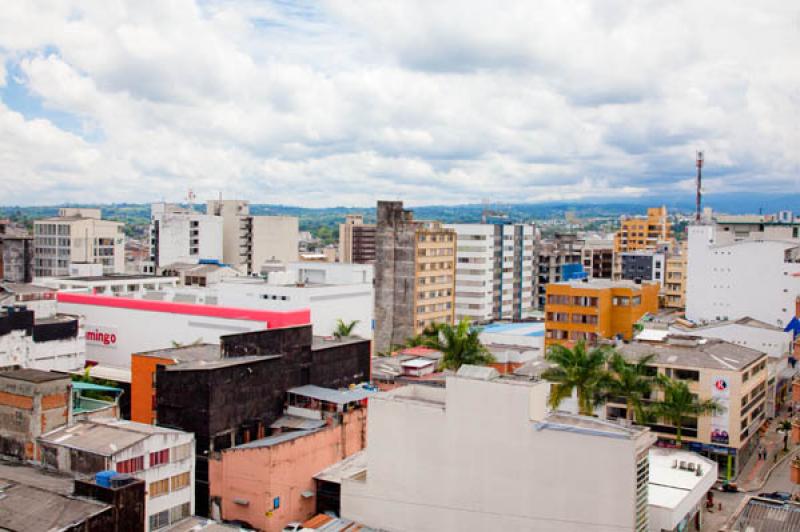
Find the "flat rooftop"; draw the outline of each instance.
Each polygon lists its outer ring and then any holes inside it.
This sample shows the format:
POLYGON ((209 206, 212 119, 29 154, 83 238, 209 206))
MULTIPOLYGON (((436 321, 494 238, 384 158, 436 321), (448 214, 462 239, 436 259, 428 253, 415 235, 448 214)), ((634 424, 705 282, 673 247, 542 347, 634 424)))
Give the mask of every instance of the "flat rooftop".
POLYGON ((204 360, 199 360, 184 362, 166 366, 165 370, 169 372, 180 371, 212 370, 240 365, 244 365, 252 363, 281 358, 282 355, 266 355, 264 356, 249 356, 233 357, 208 361, 204 360))
POLYGON ((655 284, 651 282, 645 281, 641 283, 637 283, 631 280, 590 279, 585 281, 579 280, 572 280, 559 282, 550 284, 559 286, 560 285, 567 285, 574 288, 587 289, 603 289, 618 288, 641 289, 642 285, 655 284))
POLYGON ((60 380, 70 380, 69 376, 62 373, 58 373, 34 369, 19 369, 5 372, 0 372, 0 377, 34 383, 41 383, 60 380))
POLYGON ((699 488, 698 495, 704 495, 717 479, 717 464, 699 454, 681 450, 654 447, 649 450, 649 484, 648 505, 672 509, 677 508, 691 492, 699 488), (686 465, 693 464, 693 470, 679 468, 681 463, 686 465), (697 471, 698 467, 702 473, 698 476, 697 471))
POLYGON ((5 461, 0 463, 0 529, 13 531, 44 532, 67 529, 75 524, 109 508, 108 505, 95 501, 71 496, 73 479, 49 474, 31 466, 23 465, 11 465, 5 461))
POLYGON ((355 335, 339 338, 324 336, 313 336, 311 350, 318 350, 345 345, 365 342, 369 342, 369 340, 355 335))
POLYGON ((626 359, 634 361, 651 354, 657 355, 653 364, 699 368, 738 371, 749 366, 767 354, 757 350, 718 339, 669 335, 663 341, 647 342, 639 341, 621 345, 617 349, 626 359))
POLYGON ((341 484, 342 480, 349 478, 367 469, 367 450, 361 450, 321 471, 313 476, 317 480, 341 484))
POLYGON ((649 430, 648 428, 636 425, 626 426, 615 422, 603 420, 592 417, 556 411, 548 414, 543 421, 534 423, 537 430, 564 430, 568 427, 573 432, 626 439, 634 439, 649 430))
POLYGON ((544 336, 545 332, 545 326, 544 322, 521 322, 519 323, 493 323, 482 326, 482 333, 491 334, 496 334, 520 336, 528 336, 535 337, 544 336))
POLYGON ((175 347, 143 352, 133 353, 138 356, 144 356, 171 359, 176 363, 198 361, 216 361, 221 359, 221 349, 219 344, 202 343, 193 345, 175 347))
POLYGON ((64 277, 60 277, 54 278, 60 281, 83 282, 123 281, 144 280, 164 280, 177 279, 177 277, 165 277, 152 275, 136 274, 106 274, 108 275, 90 276, 64 277))

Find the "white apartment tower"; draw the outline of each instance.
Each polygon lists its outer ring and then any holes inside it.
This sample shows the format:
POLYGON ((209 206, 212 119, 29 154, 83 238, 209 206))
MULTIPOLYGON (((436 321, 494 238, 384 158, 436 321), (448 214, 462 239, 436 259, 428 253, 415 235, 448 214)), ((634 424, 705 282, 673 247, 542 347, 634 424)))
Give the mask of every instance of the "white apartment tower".
POLYGON ((187 208, 178 205, 163 203, 156 203, 151 205, 151 252, 152 270, 148 273, 155 273, 161 268, 177 263, 196 263, 202 259, 223 261, 223 221, 221 217, 196 212, 191 207, 187 208))
POLYGON ((455 224, 446 226, 457 232, 455 314, 456 320, 466 317, 475 322, 482 323, 504 319, 522 319, 532 310, 534 285, 533 268, 535 226, 528 224, 455 224))
POLYGON ((693 321, 736 320, 747 316, 780 327, 785 327, 795 315, 795 302, 800 290, 800 242, 797 225, 766 221, 760 217, 727 217, 712 225, 699 225, 689 227, 686 300, 686 317, 693 321))
POLYGON ((69 267, 71 263, 81 263, 102 264, 103 274, 125 273, 125 238, 123 230, 123 223, 101 219, 101 209, 69 208, 61 208, 58 216, 34 221, 34 277, 56 277, 69 275, 69 267))

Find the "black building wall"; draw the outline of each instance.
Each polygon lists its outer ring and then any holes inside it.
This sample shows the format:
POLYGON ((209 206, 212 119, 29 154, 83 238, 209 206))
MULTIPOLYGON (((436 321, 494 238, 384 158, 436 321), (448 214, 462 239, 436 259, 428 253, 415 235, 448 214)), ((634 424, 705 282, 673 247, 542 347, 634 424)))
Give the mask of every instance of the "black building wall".
POLYGON ((90 523, 89 530, 100 530, 104 532, 141 532, 145 530, 145 481, 133 479, 131 483, 118 487, 106 488, 90 481, 76 479, 74 486, 74 495, 93 499, 111 505, 111 512, 105 512, 102 521, 97 523, 90 523))
POLYGON ((231 335, 222 337, 221 353, 224 359, 256 356, 269 358, 254 358, 241 363, 201 369, 180 369, 180 365, 158 368, 156 374, 157 424, 195 433, 196 442, 196 514, 208 516, 208 454, 268 435, 270 425, 283 414, 286 390, 309 383, 334 389, 369 380, 370 344, 369 340, 332 342, 319 349, 312 349, 311 325, 231 335))

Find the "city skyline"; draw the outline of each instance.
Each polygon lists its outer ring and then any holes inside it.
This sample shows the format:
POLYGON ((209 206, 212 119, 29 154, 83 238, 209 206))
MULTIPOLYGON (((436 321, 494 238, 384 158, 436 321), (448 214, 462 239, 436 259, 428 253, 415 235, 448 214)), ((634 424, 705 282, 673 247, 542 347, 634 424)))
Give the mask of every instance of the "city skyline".
POLYGON ((511 198, 518 202, 642 200, 693 193, 695 149, 706 150, 706 193, 800 193, 800 116, 794 95, 800 85, 795 51, 800 43, 798 11, 777 1, 753 7, 746 3, 616 4, 507 3, 502 9, 442 3, 412 7, 389 4, 200 3, 187 0, 148 7, 106 3, 42 6, 26 3, 10 5, 0 23, 0 205, 50 205, 103 198, 109 202, 179 201, 191 187, 199 198, 244 197, 253 202, 310 206, 373 205, 376 199, 402 199, 410 205, 450 205, 511 198), (498 188, 514 192, 498 199, 498 188))

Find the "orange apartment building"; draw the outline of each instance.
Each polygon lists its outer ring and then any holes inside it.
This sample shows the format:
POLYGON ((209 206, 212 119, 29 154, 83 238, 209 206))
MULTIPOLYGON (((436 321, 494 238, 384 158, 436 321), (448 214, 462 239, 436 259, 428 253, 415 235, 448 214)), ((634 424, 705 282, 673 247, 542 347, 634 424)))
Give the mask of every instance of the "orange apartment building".
POLYGON ((621 220, 621 226, 614 239, 614 249, 616 253, 642 250, 651 251, 655 250, 658 244, 669 242, 672 238, 672 232, 671 225, 668 219, 666 206, 648 209, 646 218, 629 218, 621 220))
POLYGON ((658 312, 659 291, 660 285, 654 282, 614 281, 602 279, 578 280, 547 284, 546 288, 545 323, 545 346, 556 344, 571 345, 580 340, 592 344, 602 339, 612 339, 618 335, 627 341, 633 338, 635 324, 645 313, 654 313, 658 312))

